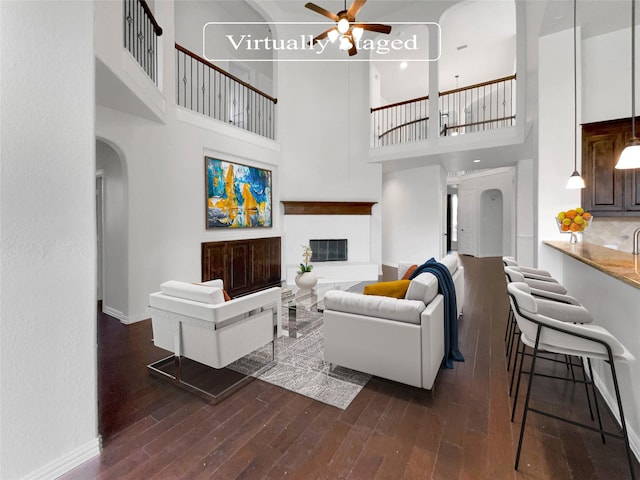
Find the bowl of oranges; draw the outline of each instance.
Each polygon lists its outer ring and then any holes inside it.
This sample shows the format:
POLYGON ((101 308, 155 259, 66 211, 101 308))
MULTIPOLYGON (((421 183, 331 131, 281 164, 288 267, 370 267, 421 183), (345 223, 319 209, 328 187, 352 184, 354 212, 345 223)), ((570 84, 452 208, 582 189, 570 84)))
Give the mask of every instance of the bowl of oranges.
POLYGON ((556 222, 561 233, 567 233, 571 234, 570 242, 577 242, 576 234, 585 232, 591 224, 593 217, 589 212, 585 212, 583 208, 579 207, 577 208, 559 212, 556 217, 556 222))

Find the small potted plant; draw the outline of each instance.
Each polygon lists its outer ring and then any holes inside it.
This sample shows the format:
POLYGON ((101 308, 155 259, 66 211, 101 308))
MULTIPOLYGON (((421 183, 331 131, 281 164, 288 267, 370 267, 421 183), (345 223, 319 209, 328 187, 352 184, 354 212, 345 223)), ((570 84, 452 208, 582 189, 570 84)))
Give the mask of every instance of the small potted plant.
POLYGON ((302 245, 304 263, 300 263, 297 276, 295 278, 296 285, 302 290, 312 290, 316 285, 318 280, 316 274, 312 272, 313 265, 309 263, 313 252, 308 245, 302 245))

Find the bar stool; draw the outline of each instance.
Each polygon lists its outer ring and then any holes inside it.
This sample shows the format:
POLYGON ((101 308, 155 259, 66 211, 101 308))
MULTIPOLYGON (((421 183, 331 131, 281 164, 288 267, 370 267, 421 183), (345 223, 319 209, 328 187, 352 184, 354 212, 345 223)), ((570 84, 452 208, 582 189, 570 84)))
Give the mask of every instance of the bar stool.
MULTIPOLYGON (((544 277, 547 279, 543 280, 536 278, 525 277, 520 267, 505 266, 504 271, 507 284, 513 282, 524 282, 534 289, 536 296, 550 300, 579 305, 578 301, 567 295, 567 290, 556 280, 551 277, 544 277)), ((508 358, 507 367, 507 372, 510 369, 513 351, 513 346, 518 335, 517 326, 512 309, 510 309, 505 330, 505 354, 508 358)))
POLYGON ((616 371, 616 362, 634 362, 635 358, 612 334, 603 327, 563 322, 540 313, 539 302, 531 294, 530 286, 523 282, 514 282, 507 285, 507 290, 521 335, 522 342, 533 349, 528 386, 514 468, 518 469, 527 418, 530 411, 578 426, 590 430, 599 432, 604 440, 604 434, 624 440, 632 480, 635 479, 632 457, 616 371), (531 393, 533 388, 533 379, 537 375, 535 371, 536 361, 542 352, 565 354, 587 357, 590 366, 591 359, 603 360, 609 365, 611 373, 620 420, 621 433, 605 431, 600 423, 598 428, 582 423, 530 406, 531 393))
MULTIPOLYGON (((550 293, 556 299, 550 300, 547 292, 541 292, 543 296, 536 296, 534 290, 529 287, 529 291, 536 302, 539 314, 564 322, 579 324, 588 324, 593 323, 594 319, 588 310, 581 305, 574 297, 550 293)), ((573 368, 578 365, 582 370, 584 380, 579 383, 584 383, 591 419, 594 421, 594 417, 588 387, 591 382, 585 381, 587 377, 583 358, 578 356, 563 354, 563 361, 553 357, 538 357, 546 360, 565 364, 571 375, 570 381, 578 382, 573 368), (577 357, 578 363, 573 362, 572 357, 577 357)), ((528 345, 522 341, 522 335, 520 335, 513 366, 509 395, 511 396, 518 357, 520 355, 520 365, 517 384, 512 408, 511 421, 513 421, 516 411, 521 379, 522 373, 528 373, 522 370, 524 357, 529 355, 525 350, 528 345)), ((592 384, 594 399, 596 396, 595 388, 592 384)), ((559 378, 565 380, 564 376, 559 378)), ((597 413, 599 419, 599 410, 597 413)))
POLYGON ((542 276, 551 277, 551 275, 548 271, 519 265, 514 257, 506 256, 502 256, 503 265, 506 266, 517 267, 521 269, 523 273, 529 273, 529 274, 542 276))

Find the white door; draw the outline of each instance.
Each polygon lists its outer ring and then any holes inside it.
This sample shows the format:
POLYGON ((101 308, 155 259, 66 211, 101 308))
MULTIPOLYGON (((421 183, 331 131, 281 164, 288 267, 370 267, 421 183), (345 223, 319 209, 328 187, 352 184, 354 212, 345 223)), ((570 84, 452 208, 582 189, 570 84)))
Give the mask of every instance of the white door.
POLYGON ((474 189, 465 189, 459 191, 458 204, 458 253, 475 256, 475 228, 474 223, 475 216, 474 214, 476 207, 474 203, 475 193, 474 189))

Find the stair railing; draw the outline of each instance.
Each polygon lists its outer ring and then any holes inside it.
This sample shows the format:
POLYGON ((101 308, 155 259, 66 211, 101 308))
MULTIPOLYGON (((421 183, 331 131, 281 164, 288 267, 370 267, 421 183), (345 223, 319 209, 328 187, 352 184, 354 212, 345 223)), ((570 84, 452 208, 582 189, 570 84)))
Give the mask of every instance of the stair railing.
POLYGON ((265 93, 176 43, 176 102, 180 106, 243 129, 271 139, 275 139, 275 107, 277 99, 265 93))
POLYGON ((513 126, 516 118, 515 111, 515 86, 516 74, 469 86, 459 88, 439 93, 440 131, 440 136, 450 136, 513 126))
POLYGON ((429 96, 425 96, 409 100, 379 107, 371 108, 373 127, 373 147, 388 145, 406 143, 426 139, 428 127, 428 106, 429 96))
POLYGON ((156 20, 145 0, 124 0, 124 45, 136 60, 153 82, 158 86, 158 37, 162 35, 162 29, 156 20))
MULTIPOLYGON (((515 86, 516 74, 473 85, 438 93, 439 115, 439 130, 441 136, 449 136, 506 127, 515 125, 515 86)), ((429 95, 371 109, 372 116, 373 146, 376 147, 413 142, 427 139, 429 115, 428 108, 429 95)))

